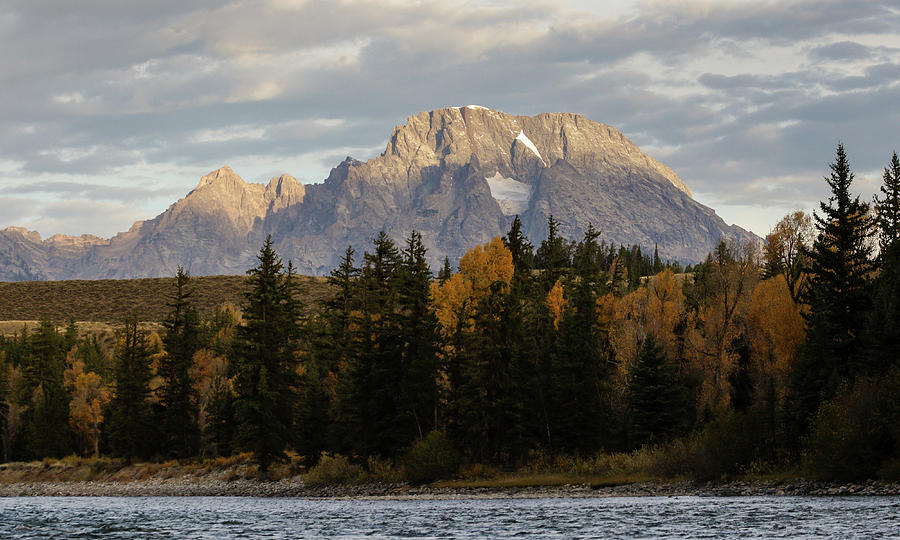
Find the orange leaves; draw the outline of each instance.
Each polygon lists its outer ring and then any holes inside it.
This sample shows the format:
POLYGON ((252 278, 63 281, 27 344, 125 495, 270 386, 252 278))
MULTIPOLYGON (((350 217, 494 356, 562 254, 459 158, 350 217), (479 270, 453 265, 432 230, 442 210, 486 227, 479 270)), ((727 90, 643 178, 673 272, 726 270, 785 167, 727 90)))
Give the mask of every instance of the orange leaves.
POLYGON ((431 299, 434 311, 444 333, 448 334, 458 327, 461 320, 466 320, 470 302, 473 296, 471 284, 466 281, 460 273, 452 275, 442 286, 437 283, 431 283, 431 299))
POLYGON ((460 261, 460 272, 452 275, 444 284, 431 283, 431 300, 434 311, 445 335, 452 333, 458 328, 468 328, 471 324, 472 313, 478 302, 488 294, 494 284, 499 283, 504 287, 508 286, 512 278, 514 269, 512 255, 509 249, 505 247, 501 239, 497 237, 487 244, 469 250, 460 261))
POLYGON ((761 377, 774 377, 776 383, 783 388, 787 383, 787 378, 798 356, 799 347, 805 339, 805 322, 800 313, 799 307, 793 300, 784 275, 778 275, 759 284, 753 292, 746 319, 755 369, 761 377))
POLYGON ((93 372, 84 372, 84 362, 76 359, 71 361, 70 366, 64 373, 64 380, 70 392, 71 398, 69 405, 69 422, 74 431, 85 441, 86 447, 92 450, 94 455, 99 455, 99 446, 100 426, 104 420, 103 409, 110 402, 112 395, 109 387, 104 383, 99 375, 93 372))
POLYGON ((485 293, 493 283, 498 282, 508 285, 512 278, 514 271, 513 261, 511 252, 505 246, 500 237, 496 237, 484 246, 478 246, 468 251, 460 260, 460 272, 466 281, 471 283, 472 291, 481 294, 485 293))
POLYGON ((565 308, 566 302, 563 293, 563 287, 560 281, 558 279, 549 292, 545 300, 545 304, 550 311, 553 321, 554 328, 557 330, 565 308))

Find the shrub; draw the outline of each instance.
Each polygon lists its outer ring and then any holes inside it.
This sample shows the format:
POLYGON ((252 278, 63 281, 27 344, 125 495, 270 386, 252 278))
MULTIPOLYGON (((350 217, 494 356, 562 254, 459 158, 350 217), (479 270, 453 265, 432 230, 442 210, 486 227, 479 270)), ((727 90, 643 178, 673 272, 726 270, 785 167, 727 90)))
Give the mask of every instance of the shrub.
POLYGON ((445 433, 437 431, 432 431, 424 438, 413 444, 404 457, 403 462, 403 475, 406 480, 413 483, 425 483, 450 476, 457 470, 459 463, 459 454, 445 433))
POLYGON ((892 400, 885 392, 879 380, 861 379, 851 387, 845 385, 832 400, 823 403, 817 412, 809 436, 805 439, 804 468, 807 473, 817 478, 844 482, 875 477, 883 461, 890 456, 893 446, 889 423, 885 422, 884 416, 892 400))
POLYGON ((322 453, 319 460, 318 464, 312 468, 304 478, 304 483, 311 486, 324 485, 347 484, 357 483, 361 481, 363 474, 362 468, 358 465, 351 463, 347 457, 337 454, 322 453))

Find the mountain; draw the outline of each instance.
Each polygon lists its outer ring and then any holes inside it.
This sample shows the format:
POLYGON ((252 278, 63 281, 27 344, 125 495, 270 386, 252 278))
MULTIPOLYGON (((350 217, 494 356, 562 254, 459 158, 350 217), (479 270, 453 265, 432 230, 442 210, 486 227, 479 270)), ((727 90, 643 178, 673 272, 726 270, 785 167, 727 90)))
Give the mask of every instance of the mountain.
POLYGON ((381 229, 400 242, 414 229, 422 234, 434 267, 446 256, 455 261, 467 250, 506 232, 514 215, 519 214, 528 235, 536 244, 546 236, 548 215, 559 221, 562 235, 578 239, 590 223, 601 230, 606 240, 624 244, 658 245, 661 257, 690 262, 702 260, 720 238, 759 241, 757 237, 739 227, 726 225, 711 209, 693 200, 689 188, 672 170, 646 154, 614 128, 568 113, 544 113, 532 117, 512 115, 474 105, 421 112, 393 130, 384 153, 363 163, 349 157, 333 169, 324 183, 304 185, 288 174, 264 184, 246 183, 227 166, 203 176, 196 188, 159 215, 111 238, 55 236, 42 240, 38 234, 15 226, 0 231, 0 280, 129 278, 173 275, 179 264, 195 275, 240 274, 255 263, 255 255, 266 234, 271 234, 283 259, 292 259, 300 273, 323 275, 330 271, 349 244, 361 255, 381 229))

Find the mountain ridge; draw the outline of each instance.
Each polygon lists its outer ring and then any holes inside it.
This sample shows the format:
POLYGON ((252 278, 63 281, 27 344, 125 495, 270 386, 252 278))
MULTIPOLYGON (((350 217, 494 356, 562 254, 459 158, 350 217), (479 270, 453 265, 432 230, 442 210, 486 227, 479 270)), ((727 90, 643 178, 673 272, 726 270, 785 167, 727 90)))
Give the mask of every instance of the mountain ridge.
POLYGON ((257 249, 267 234, 272 234, 277 250, 303 273, 326 275, 349 244, 362 252, 379 230, 384 230, 399 242, 414 229, 420 232, 435 268, 446 256, 455 261, 468 249, 505 233, 514 215, 520 215, 529 238, 538 243, 546 234, 547 217, 554 215, 564 236, 577 239, 590 224, 602 231, 606 240, 622 244, 658 245, 662 257, 687 261, 701 260, 720 238, 760 241, 755 235, 723 221, 713 211, 692 199, 690 190, 673 170, 646 154, 617 129, 572 113, 543 113, 533 116, 517 116, 472 105, 420 112, 393 129, 382 154, 363 162, 347 156, 321 183, 305 185, 286 173, 265 183, 247 183, 226 164, 202 177, 195 188, 160 214, 106 240, 92 235, 72 236, 58 235, 42 240, 38 234, 16 226, 0 231, 0 280, 129 278, 171 276, 179 265, 196 275, 237 274, 252 266, 257 249))

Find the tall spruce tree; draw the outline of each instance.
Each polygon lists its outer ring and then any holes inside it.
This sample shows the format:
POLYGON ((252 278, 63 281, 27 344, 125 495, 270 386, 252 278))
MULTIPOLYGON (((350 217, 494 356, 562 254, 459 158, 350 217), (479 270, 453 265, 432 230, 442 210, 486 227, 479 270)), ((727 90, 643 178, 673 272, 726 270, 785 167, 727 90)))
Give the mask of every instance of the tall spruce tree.
POLYGON ((234 406, 238 427, 236 436, 239 447, 252 453, 261 473, 265 473, 273 462, 284 459, 292 438, 297 402, 298 377, 297 370, 298 307, 293 298, 295 286, 291 272, 284 272, 283 263, 273 248, 271 236, 267 237, 258 255, 258 265, 247 271, 249 290, 246 294, 247 304, 243 312, 244 325, 238 327, 233 349, 233 365, 236 396, 234 406))
POLYGON ((548 236, 540 245, 535 254, 534 261, 536 267, 543 270, 544 282, 547 290, 554 284, 559 277, 570 265, 570 253, 569 246, 563 237, 559 235, 559 223, 551 214, 548 218, 548 236))
POLYGON ((872 319, 870 325, 870 352, 874 373, 885 373, 900 365, 900 298, 900 160, 894 151, 889 167, 885 168, 881 190, 882 197, 875 197, 880 244, 879 271, 873 286, 873 300, 872 319))
POLYGON ((399 322, 403 349, 402 354, 403 363, 400 374, 403 378, 400 398, 401 410, 405 410, 407 424, 415 426, 415 430, 406 431, 421 439, 438 426, 440 395, 437 383, 438 371, 438 320, 429 305, 430 287, 433 276, 426 259, 427 253, 420 233, 412 231, 402 252, 398 280, 399 322))
POLYGON ((151 348, 146 334, 138 325, 136 318, 127 319, 119 332, 115 366, 116 384, 115 394, 109 405, 108 426, 109 441, 113 453, 128 459, 150 457, 155 449, 158 434, 153 422, 150 400, 151 360, 151 348))
POLYGON ((398 401, 401 394, 404 337, 400 327, 398 279, 402 260, 398 247, 385 232, 381 231, 373 241, 373 251, 365 253, 360 278, 361 310, 360 328, 362 332, 360 353, 351 375, 353 401, 357 409, 357 421, 364 421, 355 431, 354 437, 357 453, 364 456, 390 456, 409 439, 409 435, 415 431, 405 429, 415 425, 400 420, 406 408, 398 401))
POLYGON ((68 422, 68 399, 63 382, 66 354, 64 338, 58 333, 55 324, 45 319, 40 322, 36 331, 30 337, 28 361, 26 365, 25 376, 32 391, 32 405, 27 414, 26 437, 28 452, 32 458, 55 457, 62 457, 71 451, 71 438, 68 422))
MULTIPOLYGON (((530 272, 534 264, 534 249, 532 244, 522 231, 522 224, 518 215, 516 215, 511 225, 508 233, 503 238, 504 245, 509 249, 512 255, 515 271, 520 274, 530 272)), ((556 227, 557 225, 554 219, 553 226, 553 234, 556 235, 556 227)))
POLYGON ((194 354, 200 349, 200 328, 199 315, 191 300, 193 291, 189 289, 190 278, 182 267, 178 267, 175 279, 175 290, 170 299, 170 311, 164 323, 165 333, 163 341, 166 354, 163 358, 159 370, 163 380, 163 431, 166 442, 166 453, 172 457, 183 458, 196 454, 199 444, 200 432, 197 420, 198 398, 191 375, 194 354))
POLYGON ((810 263, 810 279, 805 298, 810 307, 806 316, 808 327, 808 341, 799 366, 795 371, 799 418, 802 429, 821 401, 833 397, 842 380, 854 377, 866 371, 864 336, 870 303, 870 275, 873 269, 870 240, 872 224, 868 206, 852 195, 850 189, 854 178, 843 145, 838 144, 835 163, 830 164, 831 174, 825 179, 831 191, 828 201, 820 204, 821 213, 814 214, 818 234, 809 253, 810 263))
POLYGON ((565 287, 567 302, 556 332, 551 333, 558 343, 549 359, 551 363, 548 395, 550 400, 549 412, 554 435, 553 446, 559 450, 588 452, 599 447, 608 436, 609 423, 604 416, 603 396, 609 373, 609 359, 605 333, 601 327, 597 303, 605 288, 605 274, 602 269, 602 252, 597 240, 601 233, 589 225, 584 237, 575 249, 573 279, 567 280, 565 287))
POLYGON ((630 437, 631 447, 639 447, 643 445, 662 442, 680 430, 686 416, 680 391, 675 382, 677 375, 664 350, 657 342, 654 336, 651 332, 644 340, 629 385, 628 396, 631 424, 630 437))

